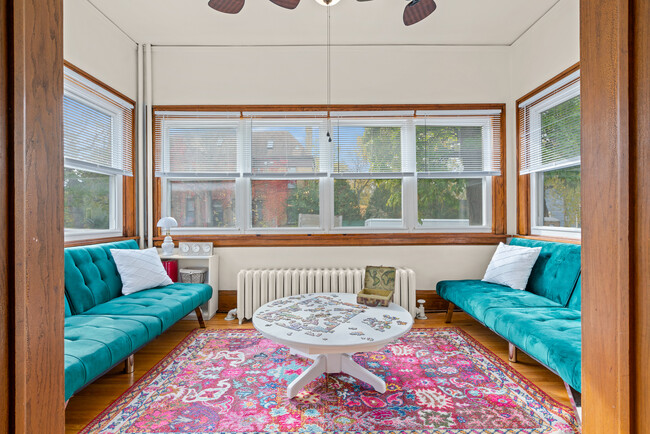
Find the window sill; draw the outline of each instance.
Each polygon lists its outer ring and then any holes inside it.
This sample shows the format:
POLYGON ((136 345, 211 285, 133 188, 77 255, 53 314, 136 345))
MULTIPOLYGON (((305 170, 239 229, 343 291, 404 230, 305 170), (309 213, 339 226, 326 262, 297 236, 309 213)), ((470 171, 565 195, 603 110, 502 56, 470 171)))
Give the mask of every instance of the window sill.
MULTIPOLYGON (((500 242, 506 242, 506 235, 497 235, 490 233, 375 233, 369 234, 365 233, 343 234, 260 234, 238 235, 192 235, 174 236, 175 243, 182 241, 202 241, 213 242, 215 247, 309 247, 332 246, 401 246, 424 245, 496 245, 500 242)), ((160 246, 164 237, 154 237, 154 246, 160 246)))
POLYGON ((581 238, 577 238, 563 237, 557 236, 553 237, 537 235, 514 235, 513 238, 518 238, 535 240, 552 242, 556 242, 576 244, 581 244, 581 238))
POLYGON ((72 240, 64 242, 64 247, 74 247, 105 243, 132 240, 139 240, 141 237, 128 237, 120 236, 118 237, 112 237, 98 238, 78 240, 72 240))

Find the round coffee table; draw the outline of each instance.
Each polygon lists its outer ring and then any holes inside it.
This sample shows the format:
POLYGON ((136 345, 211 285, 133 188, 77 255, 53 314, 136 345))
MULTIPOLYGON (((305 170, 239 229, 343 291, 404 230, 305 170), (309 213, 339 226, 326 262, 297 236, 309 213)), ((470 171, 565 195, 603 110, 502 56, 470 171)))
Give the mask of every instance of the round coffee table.
POLYGON ((413 320, 409 312, 394 303, 386 307, 372 307, 356 304, 356 294, 328 293, 313 293, 287 297, 270 302, 259 308, 253 316, 253 325, 264 337, 289 348, 291 353, 312 359, 315 362, 288 386, 287 395, 291 399, 310 382, 324 373, 345 373, 370 385, 378 392, 384 393, 386 389, 385 381, 358 364, 352 359, 351 354, 358 352, 369 352, 376 351, 407 333, 412 328, 413 320))

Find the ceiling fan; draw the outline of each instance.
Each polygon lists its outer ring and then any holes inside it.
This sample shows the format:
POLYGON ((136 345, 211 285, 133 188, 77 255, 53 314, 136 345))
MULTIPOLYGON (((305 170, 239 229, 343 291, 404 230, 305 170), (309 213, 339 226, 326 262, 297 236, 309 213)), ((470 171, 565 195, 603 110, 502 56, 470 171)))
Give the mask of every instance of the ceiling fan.
MULTIPOLYGON (((412 25, 424 19, 434 12, 436 8, 436 4, 434 0, 406 0, 409 2, 406 6, 403 15, 403 21, 406 26, 412 25)), ((214 9, 220 12, 230 14, 238 14, 244 6, 245 0, 209 0, 209 6, 214 9)), ((274 4, 287 9, 295 9, 301 0, 269 0, 274 4)), ((340 0, 315 0, 320 4, 327 6, 335 5, 340 0)), ((372 1, 370 0, 356 0, 360 2, 372 1)))

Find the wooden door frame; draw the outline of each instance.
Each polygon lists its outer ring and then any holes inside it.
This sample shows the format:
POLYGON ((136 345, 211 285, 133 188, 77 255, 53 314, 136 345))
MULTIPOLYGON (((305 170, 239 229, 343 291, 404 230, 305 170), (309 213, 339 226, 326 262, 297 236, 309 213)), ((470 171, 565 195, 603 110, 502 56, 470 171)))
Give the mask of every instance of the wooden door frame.
POLYGON ((64 387, 63 324, 64 320, 63 245, 63 155, 62 132, 63 60, 63 0, 5 0, 0 5, 0 225, 0 406, 0 432, 31 433, 62 433, 64 429, 64 387))
POLYGON ((582 352, 583 430, 588 433, 644 433, 650 423, 650 385, 647 365, 650 354, 650 273, 647 268, 650 261, 650 179, 647 168, 650 164, 649 135, 650 116, 648 75, 650 8, 647 0, 614 0, 592 1, 582 0, 580 10, 581 31, 582 167, 583 248, 582 252, 583 324, 582 352))

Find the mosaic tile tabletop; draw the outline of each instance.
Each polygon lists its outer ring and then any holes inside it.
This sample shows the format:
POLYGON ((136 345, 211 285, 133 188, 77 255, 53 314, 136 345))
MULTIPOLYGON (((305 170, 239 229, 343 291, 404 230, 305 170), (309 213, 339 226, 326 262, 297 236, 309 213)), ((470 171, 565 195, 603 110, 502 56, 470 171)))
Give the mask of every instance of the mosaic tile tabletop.
POLYGON ((413 323, 411 315, 401 307, 393 303, 387 307, 372 307, 356 304, 356 294, 322 293, 289 296, 267 303, 255 312, 253 322, 256 328, 263 334, 272 339, 276 338, 298 344, 313 346, 355 346, 392 340, 408 331, 413 323))

